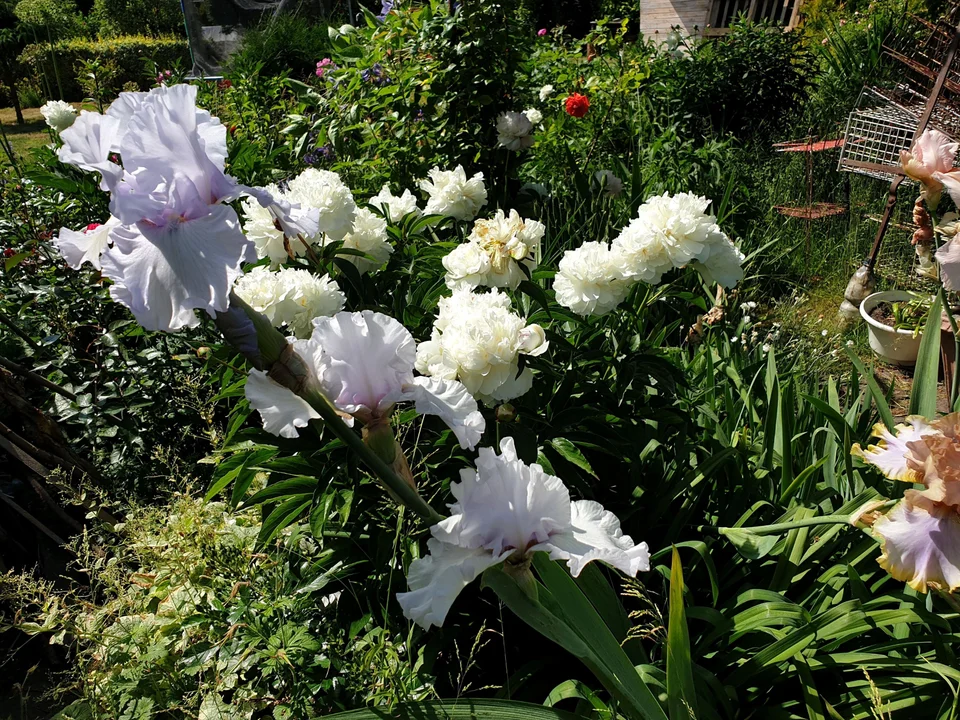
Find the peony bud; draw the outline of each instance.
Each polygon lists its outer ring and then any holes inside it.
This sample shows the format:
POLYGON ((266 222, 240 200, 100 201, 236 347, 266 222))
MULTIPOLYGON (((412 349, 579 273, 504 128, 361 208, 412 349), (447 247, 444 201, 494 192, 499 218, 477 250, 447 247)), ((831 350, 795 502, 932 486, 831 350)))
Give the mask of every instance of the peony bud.
POLYGON ((496 408, 496 418, 498 422, 512 422, 516 416, 516 412, 514 406, 509 403, 503 403, 496 408))

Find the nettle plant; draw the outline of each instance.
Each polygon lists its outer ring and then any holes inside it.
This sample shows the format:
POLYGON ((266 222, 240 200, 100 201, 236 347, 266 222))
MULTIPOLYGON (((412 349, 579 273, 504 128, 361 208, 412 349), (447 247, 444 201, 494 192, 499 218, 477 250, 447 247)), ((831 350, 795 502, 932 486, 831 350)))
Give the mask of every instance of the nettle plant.
MULTIPOLYGON (((511 209, 491 210, 496 188, 488 188, 482 174, 434 167, 418 183, 426 204, 408 189, 396 195, 389 185, 361 204, 336 173, 310 168, 284 184, 259 188, 242 185, 225 173, 227 129, 197 105, 195 87, 175 84, 145 93, 123 93, 103 114, 84 112, 61 134, 60 161, 100 175, 100 188, 109 193, 110 218, 81 232, 63 228, 54 243, 73 268, 89 263, 111 282, 110 293, 146 330, 172 332, 199 325, 196 309, 205 311, 249 368, 246 375, 223 391, 246 396, 231 425, 229 442, 254 410, 269 440, 224 459, 217 468, 211 496, 233 483, 232 501, 240 503, 264 464, 296 474, 257 493, 267 512, 258 537, 264 543, 309 511, 312 525, 323 525, 322 485, 359 460, 383 489, 377 503, 392 499, 429 526, 428 554, 411 545, 407 591, 396 594, 404 614, 425 628, 443 624, 458 594, 479 577, 527 624, 581 657, 630 717, 663 717, 663 710, 611 633, 597 631, 604 624, 577 580, 606 585, 590 564, 599 561, 631 577, 650 568, 649 546, 623 533, 617 516, 594 500, 575 500, 548 460, 528 462, 531 435, 517 422, 511 435, 496 440, 491 420, 511 421, 525 397, 554 392, 537 384, 577 369, 577 340, 587 334, 616 332, 616 309, 630 297, 632 314, 665 296, 657 287, 666 272, 693 267, 709 282, 732 288, 743 276, 743 256, 706 211, 709 201, 690 195, 653 197, 612 243, 588 242, 562 256, 551 291, 544 287, 549 271, 540 265, 546 226, 511 209), (328 452, 347 458, 347 467, 278 455, 281 449, 314 449, 319 435, 328 452), (417 469, 427 459, 424 432, 448 455, 421 479, 417 469), (445 486, 453 497, 446 517, 423 495, 445 486)), ((512 152, 527 146, 533 123, 505 114, 496 125, 500 145, 512 152)), ((631 382, 651 397, 669 385, 669 371, 656 366, 631 382)), ((551 443, 567 464, 590 468, 573 442, 557 436, 551 443)))

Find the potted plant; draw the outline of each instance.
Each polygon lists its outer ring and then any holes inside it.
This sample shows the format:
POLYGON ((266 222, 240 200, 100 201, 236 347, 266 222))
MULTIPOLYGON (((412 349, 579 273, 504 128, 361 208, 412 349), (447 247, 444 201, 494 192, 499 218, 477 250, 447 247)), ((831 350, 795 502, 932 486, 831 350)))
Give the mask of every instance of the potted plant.
POLYGON ((930 299, 926 296, 905 291, 892 290, 873 293, 862 301, 859 312, 867 324, 870 344, 875 353, 887 362, 903 366, 913 366, 916 362, 922 337, 922 331, 930 305, 930 299))

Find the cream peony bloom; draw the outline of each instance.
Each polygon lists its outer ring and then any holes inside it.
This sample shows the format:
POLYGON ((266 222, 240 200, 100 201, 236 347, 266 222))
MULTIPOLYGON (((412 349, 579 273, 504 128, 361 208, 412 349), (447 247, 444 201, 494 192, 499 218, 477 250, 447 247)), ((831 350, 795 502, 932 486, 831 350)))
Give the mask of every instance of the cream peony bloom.
POLYGON ((566 251, 559 264, 559 271, 554 280, 554 289, 558 303, 583 316, 598 316, 610 312, 626 298, 633 283, 624 276, 621 256, 611 250, 605 242, 586 242, 577 249, 566 251))
POLYGON ((627 278, 651 284, 658 284, 665 273, 672 269, 673 265, 664 245, 653 231, 639 219, 633 219, 612 242, 612 251, 623 260, 623 270, 627 278))
POLYGON ((548 84, 539 89, 539 98, 541 102, 544 102, 555 93, 555 89, 552 84, 548 84))
POLYGON ((500 114, 497 120, 497 128, 499 145, 509 150, 518 151, 531 147, 534 142, 532 121, 523 113, 511 111, 500 114))
POLYGON ((878 468, 888 477, 910 483, 923 483, 925 490, 907 490, 901 502, 873 524, 873 532, 880 540, 883 552, 877 562, 896 579, 905 582, 916 591, 925 592, 930 588, 951 592, 960 587, 960 413, 953 413, 932 422, 917 416, 907 417, 907 424, 897 426, 893 434, 880 424, 872 432, 881 441, 865 450, 855 444, 853 454, 878 468))
POLYGON ((73 106, 66 102, 59 100, 52 100, 45 103, 40 109, 40 111, 48 126, 58 133, 68 128, 73 124, 77 117, 77 113, 73 106))
POLYGON ((742 265, 746 257, 728 238, 711 245, 709 252, 704 259, 692 262, 692 267, 698 271, 708 283, 717 283, 726 288, 733 288, 743 279, 744 273, 742 265))
POLYGON ((308 168, 290 182, 286 196, 288 200, 304 207, 314 208, 319 211, 318 235, 311 240, 319 243, 321 234, 333 240, 342 240, 351 229, 357 209, 352 193, 336 172, 308 168))
POLYGON ((930 209, 936 209, 945 183, 940 175, 953 172, 954 158, 960 145, 951 141, 949 137, 935 129, 926 129, 916 141, 910 151, 900 150, 900 161, 906 175, 921 184, 921 193, 930 209))
POLYGON ((442 171, 436 166, 428 172, 429 178, 420 182, 420 187, 429 197, 424 214, 437 214, 465 221, 475 218, 481 207, 487 203, 487 193, 483 180, 483 173, 477 173, 468 180, 462 166, 458 166, 454 171, 442 171))
POLYGON ((521 264, 531 271, 537 266, 540 256, 541 242, 546 229, 539 221, 522 219, 516 210, 511 210, 509 216, 499 209, 493 218, 476 221, 467 242, 457 247, 442 260, 447 271, 445 281, 449 288, 486 286, 516 288, 527 276, 521 268, 521 264))
POLYGON ((313 320, 318 317, 336 315, 345 305, 345 296, 340 290, 338 284, 327 275, 317 277, 307 270, 294 268, 281 268, 277 273, 264 266, 259 266, 240 278, 233 289, 237 295, 254 309, 264 314, 276 328, 287 326, 299 339, 309 337, 313 329, 313 320))
MULTIPOLYGON (((414 376, 415 342, 409 332, 393 318, 367 310, 356 313, 341 312, 332 317, 322 317, 315 320, 313 334, 309 340, 297 340, 292 345, 309 370, 308 383, 324 395, 345 418, 349 426, 357 419, 367 426, 388 421, 397 402, 414 401, 417 413, 439 415, 455 434, 464 449, 474 449, 486 426, 474 400, 463 385, 455 381, 414 376)), ((284 437, 297 437, 301 428, 320 416, 306 401, 269 377, 267 373, 255 369, 250 371, 245 390, 250 406, 259 411, 266 431, 284 437)))
POLYGON ((688 193, 672 196, 665 194, 651 198, 639 208, 638 215, 613 242, 613 250, 623 255, 626 275, 647 283, 658 283, 668 270, 693 264, 708 281, 716 281, 730 288, 742 278, 742 255, 717 225, 715 217, 705 212, 710 203, 708 199, 688 193))
POLYGON ((452 296, 439 299, 439 311, 430 341, 421 342, 417 349, 416 369, 424 375, 462 382, 469 392, 489 405, 519 397, 532 387, 533 376, 530 367, 519 373, 519 353, 537 357, 549 348, 540 325, 525 325, 525 320, 511 311, 509 297, 494 289, 486 293, 475 294, 464 288, 455 290, 452 296))
POLYGON ((361 251, 373 259, 352 255, 346 255, 340 256, 355 265, 360 273, 371 272, 383 266, 394 251, 393 247, 388 241, 387 222, 366 208, 361 208, 356 211, 354 222, 351 231, 343 239, 343 248, 361 251))
POLYGON ((308 252, 303 240, 312 245, 343 240, 352 228, 357 211, 356 203, 350 190, 334 172, 309 168, 291 181, 286 192, 281 192, 275 184, 265 189, 272 194, 298 206, 304 211, 315 213, 318 218, 316 233, 302 237, 286 237, 275 221, 273 213, 253 199, 246 199, 241 203, 245 234, 254 244, 258 257, 270 259, 272 266, 276 267, 289 259, 291 251, 295 257, 303 257, 308 252))
POLYGON ((401 196, 394 196, 388 184, 384 184, 380 192, 369 200, 369 204, 379 208, 388 215, 391 222, 397 223, 409 214, 419 217, 421 212, 417 205, 417 199, 408 188, 404 190, 401 196))
POLYGON ((568 490, 560 479, 546 473, 539 464, 528 465, 519 460, 512 437, 501 440, 499 456, 489 447, 480 448, 475 469, 461 469, 461 480, 451 484, 451 492, 456 500, 450 507, 452 515, 431 528, 430 554, 413 562, 408 571, 409 591, 397 596, 405 615, 426 629, 442 625, 453 603, 460 592, 485 570, 500 563, 507 563, 507 572, 525 572, 534 552, 547 552, 551 559, 566 561, 571 574, 576 578, 590 561, 600 561, 634 578, 639 571, 649 571, 649 551, 646 543, 635 544, 631 537, 623 534, 618 518, 594 501, 571 501, 568 490))

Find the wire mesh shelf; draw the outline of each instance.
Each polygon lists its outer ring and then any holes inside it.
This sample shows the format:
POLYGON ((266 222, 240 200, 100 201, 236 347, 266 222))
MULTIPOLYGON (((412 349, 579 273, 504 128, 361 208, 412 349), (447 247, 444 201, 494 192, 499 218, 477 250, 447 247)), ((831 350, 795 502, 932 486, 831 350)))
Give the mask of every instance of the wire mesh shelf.
POLYGON ((900 152, 911 147, 919 120, 910 112, 890 102, 874 90, 864 90, 858 107, 849 115, 839 162, 839 169, 889 181, 900 174, 900 152))

